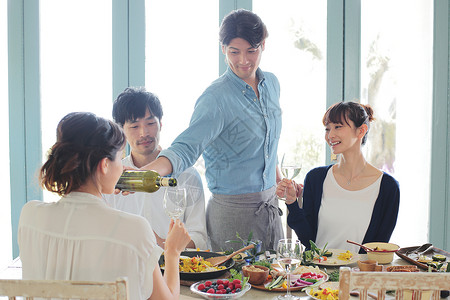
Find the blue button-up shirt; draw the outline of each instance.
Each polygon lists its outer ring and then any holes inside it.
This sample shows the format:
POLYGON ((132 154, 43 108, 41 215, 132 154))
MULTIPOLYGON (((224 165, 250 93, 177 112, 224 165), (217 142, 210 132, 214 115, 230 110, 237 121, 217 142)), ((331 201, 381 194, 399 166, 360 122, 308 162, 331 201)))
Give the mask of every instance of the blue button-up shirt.
POLYGON ((278 80, 272 73, 264 72, 257 69, 259 100, 251 86, 247 84, 229 69, 211 84, 198 99, 188 128, 177 137, 169 148, 161 152, 159 156, 165 156, 171 161, 174 176, 193 165, 202 153, 204 157, 208 187, 212 193, 231 195, 259 192, 270 188, 276 184, 277 149, 281 130, 281 112, 279 104, 280 89, 278 80))

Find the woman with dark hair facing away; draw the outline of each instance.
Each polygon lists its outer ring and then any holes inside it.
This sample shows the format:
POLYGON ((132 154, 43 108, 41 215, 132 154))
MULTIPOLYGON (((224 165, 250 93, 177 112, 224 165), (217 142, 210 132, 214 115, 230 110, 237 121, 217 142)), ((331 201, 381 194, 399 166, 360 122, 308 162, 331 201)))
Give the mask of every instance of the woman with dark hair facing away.
POLYGON ((205 176, 212 196, 207 205, 206 216, 207 231, 213 252, 230 247, 224 242, 236 239, 236 232, 246 239, 252 231, 254 240, 262 240, 262 249, 273 249, 277 244, 278 240, 284 237, 280 216, 281 212, 275 193, 276 183, 281 177, 277 168, 277 150, 281 128, 281 112, 279 104, 280 88, 277 78, 271 73, 262 71, 259 66, 268 33, 265 25, 257 15, 250 11, 241 9, 233 11, 224 18, 220 27, 219 37, 228 67, 225 73, 211 84, 197 100, 189 127, 177 137, 169 148, 161 151, 158 158, 142 168, 157 170, 162 176, 171 173, 175 176, 195 163, 201 154, 204 157, 206 171, 205 176))
POLYGON ((114 192, 115 185, 123 171, 121 160, 125 143, 125 137, 120 127, 111 121, 98 117, 91 113, 76 112, 66 115, 59 123, 57 129, 57 139, 40 171, 40 181, 44 188, 61 196, 59 201, 52 203, 46 203, 39 201, 31 201, 24 205, 19 221, 18 240, 23 271, 23 279, 43 279, 97 281, 114 281, 119 277, 128 277, 130 299, 178 299, 180 290, 179 283, 179 256, 191 238, 180 221, 172 222, 165 245, 165 272, 163 278, 159 266, 158 261, 163 250, 157 245, 155 237, 148 221, 142 217, 115 210, 106 205, 102 195, 114 192))
POLYGON ((357 252, 363 250, 345 241, 350 240, 360 243, 376 242, 388 242, 395 227, 398 213, 400 192, 398 182, 391 176, 368 163, 364 157, 361 148, 365 143, 370 126, 370 122, 374 120, 372 107, 354 102, 340 102, 331 106, 326 112, 323 118, 323 123, 325 127, 325 139, 334 154, 340 154, 337 164, 315 168, 306 174, 303 190, 301 185, 283 178, 277 187, 277 194, 282 195, 287 188, 288 225, 294 229, 301 242, 309 249, 311 239, 320 247, 324 247, 328 243, 328 248, 351 250, 357 252))

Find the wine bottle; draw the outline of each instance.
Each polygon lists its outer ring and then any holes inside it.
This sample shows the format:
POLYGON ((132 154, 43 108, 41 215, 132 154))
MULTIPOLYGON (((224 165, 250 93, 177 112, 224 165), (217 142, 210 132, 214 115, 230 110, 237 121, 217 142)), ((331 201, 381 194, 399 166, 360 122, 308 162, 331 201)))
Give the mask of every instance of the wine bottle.
POLYGON ((156 171, 150 170, 151 171, 143 170, 125 170, 122 174, 117 183, 116 188, 123 191, 144 192, 152 193, 157 191, 162 186, 176 186, 178 181, 174 178, 165 177, 161 177, 156 171))

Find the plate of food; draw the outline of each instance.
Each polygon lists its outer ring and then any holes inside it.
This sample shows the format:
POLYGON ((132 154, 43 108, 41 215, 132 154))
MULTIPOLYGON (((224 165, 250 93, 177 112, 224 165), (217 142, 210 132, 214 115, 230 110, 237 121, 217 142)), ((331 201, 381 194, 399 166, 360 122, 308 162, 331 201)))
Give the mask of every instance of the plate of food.
POLYGON ((400 257, 405 260, 427 271, 430 266, 432 271, 442 271, 443 269, 447 270, 448 263, 450 260, 450 253, 441 249, 437 248, 433 246, 423 253, 419 254, 415 250, 420 246, 416 246, 410 247, 401 248, 395 253, 400 257))
POLYGON ((351 251, 342 249, 327 249, 326 256, 316 257, 314 258, 313 263, 317 265, 326 266, 340 266, 349 265, 355 263, 359 260, 359 255, 351 251))
POLYGON ((337 282, 331 282, 322 285, 318 287, 309 289, 306 290, 306 294, 312 298, 313 298, 317 300, 329 300, 338 299, 339 289, 339 283, 337 282))
POLYGON ((203 297, 207 299, 234 299, 242 297, 252 286, 247 282, 242 283, 239 279, 234 279, 233 281, 219 279, 217 280, 209 280, 197 282, 190 286, 190 290, 194 293, 203 297))
MULTIPOLYGON (((290 291, 299 291, 306 287, 312 287, 320 285, 327 281, 329 277, 327 273, 321 270, 316 266, 298 266, 291 274, 291 282, 290 291)), ((287 292, 287 282, 285 273, 278 264, 272 264, 272 269, 268 278, 263 284, 259 285, 253 285, 254 288, 257 289, 274 292, 287 292)))
MULTIPOLYGON (((182 251, 180 259, 180 279, 185 280, 192 281, 196 281, 206 279, 218 278, 227 272, 231 268, 235 265, 235 261, 231 258, 224 263, 216 267, 212 267, 205 259, 212 257, 223 256, 223 254, 215 252, 203 251, 182 251)), ((164 254, 160 258, 159 263, 161 270, 164 271, 164 254)))

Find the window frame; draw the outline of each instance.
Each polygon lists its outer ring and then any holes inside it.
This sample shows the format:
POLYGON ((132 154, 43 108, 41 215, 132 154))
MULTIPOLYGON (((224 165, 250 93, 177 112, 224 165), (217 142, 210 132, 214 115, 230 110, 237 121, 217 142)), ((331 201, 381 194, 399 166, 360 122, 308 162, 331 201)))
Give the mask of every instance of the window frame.
MULTIPOLYGON (((9 116, 10 164, 11 188, 11 213, 13 256, 17 257, 19 253, 17 242, 17 230, 21 208, 29 200, 42 200, 42 192, 37 184, 36 173, 42 162, 40 132, 41 125, 40 108, 39 21, 39 0, 29 1, 8 1, 8 36, 9 116)), ((450 249, 450 225, 448 220, 450 216, 450 96, 447 92, 450 88, 449 63, 449 18, 450 6, 447 0, 434 0, 433 99, 432 151, 431 156, 430 218, 429 239, 435 246, 445 249, 450 249)), ((327 92, 326 107, 339 100, 359 97, 360 51, 360 22, 361 0, 328 0, 327 48, 327 92)), ((113 96, 117 95, 127 86, 142 86, 145 82, 145 0, 113 0, 113 96)), ((252 0, 219 0, 219 22, 230 11, 237 8, 251 9, 252 0)), ((219 72, 223 72, 226 68, 222 55, 219 55, 219 72)), ((328 148, 326 163, 330 163, 330 153, 328 148)))
POLYGON ((21 209, 24 204, 31 200, 42 200, 42 191, 37 183, 36 171, 41 165, 41 139, 40 134, 41 128, 39 87, 40 83, 39 54, 39 1, 8 1, 8 49, 9 127, 10 157, 10 178, 15 180, 10 180, 12 239, 13 257, 18 257, 17 230, 21 209))

